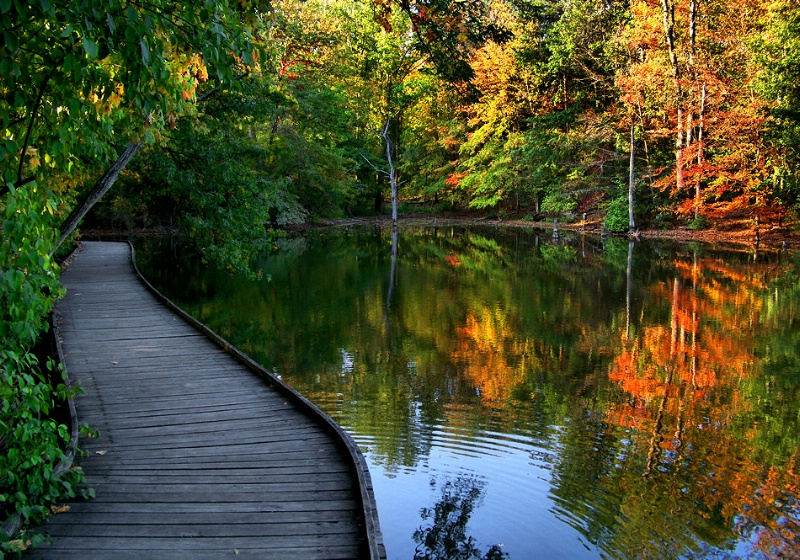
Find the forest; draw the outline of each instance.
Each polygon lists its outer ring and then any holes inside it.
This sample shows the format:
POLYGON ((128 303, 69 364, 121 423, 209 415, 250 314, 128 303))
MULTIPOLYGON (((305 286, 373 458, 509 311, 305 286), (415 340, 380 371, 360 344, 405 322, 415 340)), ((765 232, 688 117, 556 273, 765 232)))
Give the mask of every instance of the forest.
MULTIPOLYGON (((207 228, 218 233, 202 245, 235 257, 234 238, 259 236, 248 227, 382 212, 394 177, 404 212, 472 209, 496 217, 579 219, 585 213, 602 218, 607 231, 623 232, 640 227, 701 229, 719 224, 748 229, 757 223, 781 225, 796 205, 797 9, 789 3, 673 2, 576 2, 510 1, 394 4, 373 2, 274 2, 264 32, 269 57, 228 91, 207 99, 189 116, 169 121, 160 141, 148 147, 104 206, 104 219, 129 227, 180 226, 196 235, 207 228)), ((188 71, 198 82, 189 97, 207 89, 208 70, 201 62, 188 71)))
POLYGON ((386 212, 387 201, 399 201, 400 213, 470 211, 499 218, 580 220, 587 213, 613 233, 640 228, 780 227, 797 217, 800 97, 800 6, 787 0, 575 0, 229 0, 192 2, 172 0, 0 0, 0 151, 2 232, 0 258, 0 427, 0 516, 3 551, 27 546, 17 528, 45 517, 52 502, 81 491, 81 472, 53 473, 69 436, 65 426, 53 419, 54 403, 72 391, 61 382, 58 365, 36 346, 48 330, 50 311, 64 291, 58 282, 59 260, 68 252, 83 217, 115 228, 174 230, 188 237, 206 261, 245 272, 253 255, 271 247, 285 225, 386 212))

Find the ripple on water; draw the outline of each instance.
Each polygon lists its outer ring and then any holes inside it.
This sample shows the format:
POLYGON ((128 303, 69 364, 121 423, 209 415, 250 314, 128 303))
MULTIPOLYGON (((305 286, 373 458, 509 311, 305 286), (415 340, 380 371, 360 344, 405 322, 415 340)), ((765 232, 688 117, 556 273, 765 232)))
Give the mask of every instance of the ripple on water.
POLYGON ((501 431, 502 425, 475 408, 458 406, 457 424, 451 415, 437 423, 416 422, 403 436, 402 445, 416 446, 415 453, 397 454, 412 460, 398 465, 381 450, 387 446, 386 438, 397 437, 394 427, 387 425, 368 434, 359 433, 351 426, 346 427, 365 453, 375 484, 376 497, 381 515, 405 539, 389 534, 387 545, 396 558, 412 558, 414 554, 413 542, 408 538, 427 523, 422 514, 424 508, 432 508, 441 502, 445 486, 476 489, 477 497, 472 505, 466 535, 474 540, 484 553, 491 545, 498 545, 513 558, 543 558, 548 557, 597 558, 597 551, 574 534, 574 524, 565 524, 553 514, 554 498, 551 492, 551 482, 557 458, 559 428, 548 429, 553 437, 543 437, 541 429, 501 431))

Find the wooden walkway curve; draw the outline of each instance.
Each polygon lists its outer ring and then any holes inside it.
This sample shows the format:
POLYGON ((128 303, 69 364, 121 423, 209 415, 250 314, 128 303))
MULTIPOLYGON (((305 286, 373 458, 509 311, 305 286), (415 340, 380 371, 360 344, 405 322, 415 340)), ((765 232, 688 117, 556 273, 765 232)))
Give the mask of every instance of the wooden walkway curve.
POLYGON ((68 513, 55 515, 38 529, 52 540, 35 548, 26 557, 63 559, 232 558, 385 558, 368 473, 354 443, 326 416, 275 380, 264 380, 156 298, 135 275, 127 243, 87 243, 62 276, 68 292, 57 308, 57 331, 69 376, 77 380, 85 393, 76 399, 79 421, 99 430, 98 438, 81 438, 79 465, 85 470, 89 486, 97 492, 94 500, 73 502, 68 513))

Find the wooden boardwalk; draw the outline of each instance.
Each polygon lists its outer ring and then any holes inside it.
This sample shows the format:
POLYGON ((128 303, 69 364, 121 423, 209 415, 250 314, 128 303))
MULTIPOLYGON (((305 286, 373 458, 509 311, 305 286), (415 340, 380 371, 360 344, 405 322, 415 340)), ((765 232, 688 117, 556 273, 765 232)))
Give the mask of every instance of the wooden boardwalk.
POLYGON ((68 293, 57 309, 57 331, 70 377, 79 381, 84 393, 75 400, 79 421, 99 430, 99 438, 80 438, 81 456, 76 462, 85 470, 89 486, 96 490, 96 499, 71 503, 69 512, 55 515, 38 530, 52 536, 52 541, 35 548, 26 557, 61 559, 237 558, 282 559, 325 558, 385 558, 367 469, 353 442, 327 417, 318 417, 315 407, 269 379, 264 380, 156 298, 135 275, 127 243, 87 243, 62 277, 68 293))

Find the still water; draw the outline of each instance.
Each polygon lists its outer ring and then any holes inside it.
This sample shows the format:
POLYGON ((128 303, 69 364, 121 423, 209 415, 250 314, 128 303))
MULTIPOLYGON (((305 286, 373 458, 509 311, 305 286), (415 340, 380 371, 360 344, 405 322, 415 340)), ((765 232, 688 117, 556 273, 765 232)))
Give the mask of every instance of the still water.
POLYGON ((393 237, 391 228, 371 227, 323 230, 281 240, 280 250, 259 260, 260 279, 247 279, 204 268, 174 245, 149 243, 139 248, 138 260, 148 277, 171 298, 316 403, 350 432, 363 451, 371 470, 389 560, 421 558, 800 558, 800 258, 786 252, 728 251, 705 246, 563 236, 555 242, 546 233, 521 229, 445 227, 403 228, 393 237))

